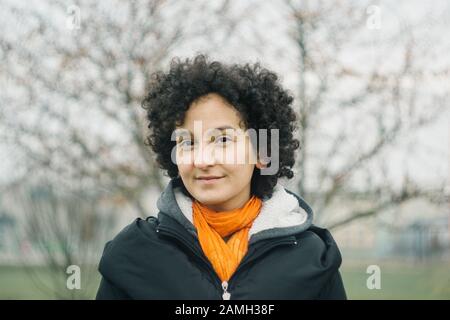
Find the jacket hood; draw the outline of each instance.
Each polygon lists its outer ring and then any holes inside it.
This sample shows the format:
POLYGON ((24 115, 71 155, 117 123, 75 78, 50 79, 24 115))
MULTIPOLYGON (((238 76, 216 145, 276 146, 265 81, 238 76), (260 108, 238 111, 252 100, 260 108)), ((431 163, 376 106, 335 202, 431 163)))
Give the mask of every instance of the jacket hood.
MULTIPOLYGON (((306 230, 312 225, 313 217, 313 212, 311 208, 301 197, 286 189, 278 182, 271 198, 263 200, 261 211, 254 221, 249 233, 249 243, 265 239, 283 236, 287 236, 297 234, 306 230)), ((192 212, 192 199, 184 194, 181 190, 179 178, 174 178, 168 184, 165 189, 161 194, 157 202, 157 206, 159 210, 158 218, 162 218, 161 215, 167 215, 174 219, 183 226, 193 235, 197 237, 196 229, 193 223, 192 212)))
MULTIPOLYGON (((247 257, 253 257, 251 271, 230 288, 233 299, 316 299, 345 298, 345 292, 338 269, 342 260, 341 255, 336 243, 328 230, 312 225, 313 214, 311 208, 299 197, 278 184, 271 198, 263 201, 263 206, 260 213, 252 225, 249 242, 259 242, 249 248, 247 257), (269 239, 286 235, 278 244, 269 239), (271 250, 276 245, 284 246, 279 250, 271 250)), ((170 299, 220 299, 222 293, 205 274, 202 266, 198 265, 200 259, 186 258, 187 251, 178 246, 178 242, 174 243, 161 236, 162 226, 171 227, 171 231, 187 229, 193 236, 197 237, 196 229, 192 223, 192 203, 171 180, 156 203, 160 211, 158 217, 150 216, 145 219, 137 218, 106 244, 98 267, 103 279, 97 298, 170 299)), ((201 251, 200 245, 186 238, 191 250, 201 251)))

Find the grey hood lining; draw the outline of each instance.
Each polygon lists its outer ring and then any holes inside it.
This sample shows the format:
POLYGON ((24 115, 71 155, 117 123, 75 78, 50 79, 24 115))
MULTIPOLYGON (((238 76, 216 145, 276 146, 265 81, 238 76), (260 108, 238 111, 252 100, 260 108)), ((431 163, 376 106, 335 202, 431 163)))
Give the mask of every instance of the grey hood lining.
MULTIPOLYGON (((249 243, 266 239, 297 234, 307 229, 311 226, 313 218, 313 212, 309 205, 301 198, 285 188, 278 182, 271 198, 263 200, 261 211, 254 221, 249 233, 249 243)), ((196 229, 193 223, 192 214, 192 199, 186 195, 181 191, 181 187, 175 185, 173 178, 162 193, 157 202, 158 209, 163 213, 173 218, 187 229, 193 236, 197 237, 196 229)))

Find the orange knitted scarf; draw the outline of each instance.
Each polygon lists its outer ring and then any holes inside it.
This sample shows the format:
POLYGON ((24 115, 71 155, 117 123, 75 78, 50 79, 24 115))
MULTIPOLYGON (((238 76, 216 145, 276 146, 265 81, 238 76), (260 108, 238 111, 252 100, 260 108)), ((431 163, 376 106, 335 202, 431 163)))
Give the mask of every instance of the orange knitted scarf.
POLYGON ((193 221, 197 231, 200 244, 206 256, 211 263, 219 277, 223 281, 228 281, 247 252, 248 248, 248 234, 254 220, 259 214, 262 204, 261 199, 253 195, 245 204, 243 207, 228 211, 218 212, 210 209, 196 200, 192 202, 193 214, 193 221), (233 234, 225 243, 223 237, 233 234))

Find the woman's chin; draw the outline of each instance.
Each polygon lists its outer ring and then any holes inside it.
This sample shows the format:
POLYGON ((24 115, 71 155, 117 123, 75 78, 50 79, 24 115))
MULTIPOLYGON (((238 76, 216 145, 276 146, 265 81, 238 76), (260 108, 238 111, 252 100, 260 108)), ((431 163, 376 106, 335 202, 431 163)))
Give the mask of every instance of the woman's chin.
POLYGON ((202 192, 201 194, 197 193, 197 195, 194 195, 195 199, 205 205, 216 205, 221 203, 226 202, 227 198, 220 195, 217 192, 213 193, 211 191, 210 195, 209 192, 202 192))

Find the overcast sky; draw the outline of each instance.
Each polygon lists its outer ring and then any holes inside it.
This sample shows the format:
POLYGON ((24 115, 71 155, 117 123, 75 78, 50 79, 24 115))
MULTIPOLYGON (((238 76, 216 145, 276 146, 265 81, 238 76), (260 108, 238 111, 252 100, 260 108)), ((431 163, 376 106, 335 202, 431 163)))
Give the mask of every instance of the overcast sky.
MULTIPOLYGON (((258 14, 247 23, 243 23, 239 30, 241 36, 232 38, 223 48, 216 48, 211 56, 218 59, 240 61, 259 61, 279 74, 287 88, 295 90, 298 80, 295 73, 291 72, 293 63, 297 60, 296 48, 291 46, 287 34, 287 24, 280 23, 284 13, 282 10, 274 10, 273 2, 258 3, 258 14), (266 44, 263 50, 243 45, 246 34, 251 35, 247 28, 267 28, 262 32, 263 40, 266 44)), ((448 1, 408 1, 366 1, 367 6, 374 5, 380 9, 380 28, 375 31, 368 31, 366 36, 369 44, 372 38, 378 41, 388 38, 390 34, 407 26, 422 23, 421 27, 414 29, 418 38, 427 40, 429 45, 435 47, 437 55, 433 61, 429 61, 429 68, 442 64, 448 64, 450 59, 450 43, 447 36, 450 29, 450 7, 448 1), (447 17, 446 23, 442 23, 443 17, 447 17)), ((389 153, 388 161, 393 175, 401 177, 406 167, 412 176, 425 184, 430 185, 446 177, 448 182, 450 159, 450 133, 449 129, 450 113, 450 107, 446 113, 433 125, 412 136, 405 139, 399 151, 389 153)), ((13 177, 20 174, 20 169, 17 165, 19 154, 15 152, 14 146, 5 147, 0 145, 0 154, 1 160, 0 171, 1 181, 8 181, 13 177)), ((6 17, 0 3, 0 10, 3 14, 1 26, 3 31, 11 37, 20 37, 21 29, 16 26, 27 22, 21 21, 15 26, 14 17, 6 17)), ((188 42, 174 50, 174 55, 189 56, 201 50, 208 45, 200 42, 188 42)), ((353 62, 357 68, 366 68, 372 62, 367 60, 367 52, 347 51, 345 59, 353 62)), ((26 2, 27 10, 32 10, 34 2, 37 10, 49 15, 49 20, 60 21, 54 25, 60 27, 64 25, 64 18, 46 10, 45 1, 26 2)), ((450 81, 446 82, 424 84, 423 90, 435 90, 448 89, 450 81)), ((10 0, 2 3, 9 3, 18 8, 26 8, 19 3, 10 0)), ((376 55, 379 48, 375 47, 369 48, 376 55)), ((387 62, 394 65, 398 62, 394 58, 387 62)), ((400 48, 393 45, 391 50, 395 51, 400 48)), ((237 2, 236 13, 238 10, 241 2, 237 2)), ((15 95, 12 90, 10 94, 15 95)))

